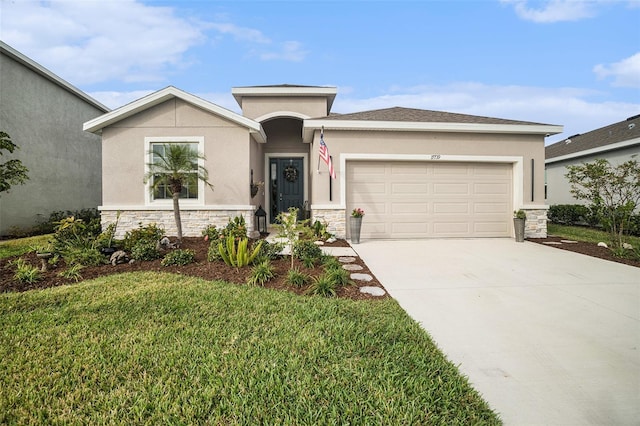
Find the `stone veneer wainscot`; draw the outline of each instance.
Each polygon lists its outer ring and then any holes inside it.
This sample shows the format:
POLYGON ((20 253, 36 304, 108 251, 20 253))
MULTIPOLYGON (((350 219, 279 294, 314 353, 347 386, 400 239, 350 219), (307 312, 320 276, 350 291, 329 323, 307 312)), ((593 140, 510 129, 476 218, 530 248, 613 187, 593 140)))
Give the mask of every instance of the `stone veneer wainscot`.
MULTIPOLYGON (((203 229, 214 224, 218 229, 226 227, 230 219, 239 216, 243 216, 249 233, 254 229, 254 210, 199 210, 181 209, 182 232, 184 237, 201 237, 203 229)), ((163 228, 168 236, 176 236, 177 232, 173 210, 129 210, 121 209, 115 238, 122 239, 127 231, 138 228, 140 224, 147 225, 154 223, 163 228)), ((103 230, 111 223, 115 223, 118 211, 102 208, 101 213, 101 221, 103 230)))
POLYGON ((317 221, 327 224, 327 231, 332 234, 334 234, 336 238, 346 238, 346 213, 345 209, 312 209, 312 218, 314 222, 317 221))

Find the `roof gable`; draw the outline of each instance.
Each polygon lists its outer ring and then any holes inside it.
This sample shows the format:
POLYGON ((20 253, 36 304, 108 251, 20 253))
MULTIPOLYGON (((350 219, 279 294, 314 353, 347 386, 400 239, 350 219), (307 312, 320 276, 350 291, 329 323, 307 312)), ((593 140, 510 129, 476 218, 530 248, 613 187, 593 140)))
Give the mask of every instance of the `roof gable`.
POLYGON ((623 121, 616 123, 582 134, 573 135, 568 138, 550 145, 545 148, 545 155, 546 159, 556 159, 560 157, 574 157, 588 154, 588 152, 612 150, 617 148, 636 144, 640 145, 640 114, 629 118, 623 121))
POLYGON ((130 103, 94 119, 84 123, 83 129, 89 132, 96 133, 100 132, 103 128, 113 124, 151 108, 173 98, 178 98, 190 104, 198 107, 206 111, 224 118, 248 129, 259 142, 266 142, 266 136, 260 124, 260 123, 198 97, 183 91, 173 86, 169 86, 165 88, 130 103))

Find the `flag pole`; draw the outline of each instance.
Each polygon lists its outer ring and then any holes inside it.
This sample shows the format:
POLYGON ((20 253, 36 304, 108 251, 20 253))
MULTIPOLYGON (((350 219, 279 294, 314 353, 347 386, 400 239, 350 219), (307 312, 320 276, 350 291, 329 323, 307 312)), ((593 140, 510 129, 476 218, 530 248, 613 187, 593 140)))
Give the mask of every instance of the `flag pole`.
MULTIPOLYGON (((319 175, 320 173, 319 167, 320 163, 320 155, 318 155, 317 172, 319 175)), ((323 136, 324 126, 321 126, 321 132, 320 137, 322 141, 323 136)))
MULTIPOLYGON (((329 201, 332 201, 332 180, 333 180, 331 175, 329 172, 329 201)), ((330 156, 330 160, 332 163, 332 156, 330 156)))

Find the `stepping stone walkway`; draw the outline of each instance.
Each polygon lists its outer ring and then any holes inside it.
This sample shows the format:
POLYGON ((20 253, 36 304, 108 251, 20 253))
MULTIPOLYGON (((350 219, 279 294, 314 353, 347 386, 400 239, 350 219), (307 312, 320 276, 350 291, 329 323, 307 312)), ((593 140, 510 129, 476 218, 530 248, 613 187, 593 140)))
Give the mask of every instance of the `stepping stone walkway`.
POLYGON ((339 260, 342 263, 351 263, 356 261, 356 258, 354 257, 339 257, 338 261, 339 260))
POLYGON ((368 282, 373 280, 373 278, 370 274, 362 273, 354 273, 350 275, 350 277, 352 280, 368 282))
POLYGON ((363 269, 363 267, 359 265, 355 264, 346 264, 342 265, 343 268, 344 269, 348 271, 359 271, 363 269))
POLYGON ((383 296, 386 294, 385 290, 379 287, 371 286, 364 286, 359 288, 361 293, 369 294, 375 296, 383 296))

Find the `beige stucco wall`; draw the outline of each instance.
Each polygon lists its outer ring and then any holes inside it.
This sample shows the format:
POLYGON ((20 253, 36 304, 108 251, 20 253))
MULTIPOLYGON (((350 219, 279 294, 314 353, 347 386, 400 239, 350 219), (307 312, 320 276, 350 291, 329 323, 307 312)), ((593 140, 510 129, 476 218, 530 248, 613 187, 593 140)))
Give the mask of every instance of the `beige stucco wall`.
POLYGON ((327 114, 327 101, 326 97, 306 97, 302 96, 288 97, 258 97, 246 96, 242 98, 242 107, 243 115, 249 118, 256 119, 271 113, 278 112, 293 112, 311 118, 325 117, 327 114))
MULTIPOLYGON (((333 184, 333 201, 329 201, 329 185, 327 177, 327 167, 322 161, 320 167, 321 174, 313 173, 312 191, 313 197, 312 204, 339 206, 342 194, 341 178, 343 173, 340 157, 346 154, 364 154, 416 155, 466 156, 472 162, 474 157, 521 157, 523 172, 521 178, 522 205, 544 205, 544 139, 542 135, 475 134, 469 133, 390 132, 374 131, 335 131, 325 128, 324 139, 332 156, 337 177, 333 184), (534 188, 532 201, 531 176, 531 159, 534 159, 534 188)), ((315 171, 318 160, 319 131, 316 131, 312 150, 311 163, 315 171)))
POLYGON ((200 109, 178 99, 172 99, 103 129, 103 206, 145 206, 145 189, 143 179, 148 156, 145 150, 145 137, 204 137, 204 154, 207 159, 205 166, 208 170, 210 181, 214 186, 213 190, 205 188, 204 205, 249 205, 251 199, 249 190, 250 176, 250 151, 251 139, 248 129, 200 109))

